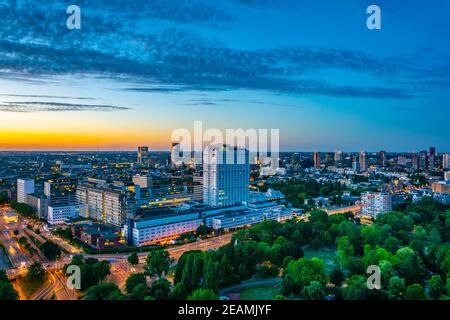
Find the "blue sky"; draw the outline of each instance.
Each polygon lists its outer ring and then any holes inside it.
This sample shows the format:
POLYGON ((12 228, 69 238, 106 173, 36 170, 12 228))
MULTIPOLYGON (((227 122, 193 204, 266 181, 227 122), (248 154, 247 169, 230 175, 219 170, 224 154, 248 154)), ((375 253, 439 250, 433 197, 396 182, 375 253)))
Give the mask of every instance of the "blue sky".
POLYGON ((168 149, 171 131, 180 127, 191 129, 195 120, 202 120, 205 128, 280 128, 281 150, 365 150, 412 151, 435 145, 439 151, 450 151, 450 39, 450 2, 445 0, 425 1, 373 1, 357 0, 335 1, 265 0, 145 0, 52 1, 47 4, 30 1, 0 1, 0 149, 134 149, 137 144, 147 144, 153 149, 168 149), (81 30, 67 30, 65 10, 72 3, 81 7, 81 30), (372 3, 381 7, 382 30, 368 30, 366 9, 372 3))

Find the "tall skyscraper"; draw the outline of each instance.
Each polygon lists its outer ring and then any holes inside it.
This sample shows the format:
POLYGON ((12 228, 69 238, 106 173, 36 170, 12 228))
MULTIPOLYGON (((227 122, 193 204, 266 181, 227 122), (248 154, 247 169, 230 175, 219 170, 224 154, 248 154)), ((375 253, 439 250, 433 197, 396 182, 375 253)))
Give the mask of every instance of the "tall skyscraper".
POLYGON ((428 155, 426 151, 420 151, 419 154, 419 170, 424 171, 427 169, 428 165, 428 155))
POLYGON ((334 161, 337 162, 342 162, 343 157, 342 155, 342 151, 335 151, 334 156, 334 161))
POLYGON ((382 167, 384 167, 386 162, 386 152, 382 150, 380 152, 379 150, 378 157, 378 165, 382 167))
POLYGON ((314 167, 316 168, 320 168, 321 166, 321 153, 319 152, 314 152, 313 158, 314 162, 314 167))
POLYGON ((203 201, 210 206, 219 207, 237 205, 248 201, 249 197, 250 167, 249 151, 243 148, 226 145, 210 145, 205 148, 203 156, 203 201))
POLYGON ((138 147, 137 162, 140 163, 145 163, 149 158, 149 148, 146 146, 140 146, 138 147))
POLYGON ((429 152, 430 155, 436 156, 436 148, 434 147, 430 147, 429 152))
POLYGON ((419 155, 415 153, 412 156, 412 167, 413 171, 419 171, 420 166, 420 162, 419 155))
POLYGON ((447 153, 443 154, 443 156, 442 165, 444 170, 450 169, 450 154, 448 153, 447 153))
POLYGON ((27 203, 27 195, 29 194, 33 194, 35 191, 35 181, 33 180, 17 179, 17 202, 20 203, 27 203))
POLYGON ((61 178, 59 179, 54 179, 44 182, 44 193, 47 198, 49 206, 60 205, 68 205, 76 203, 76 197, 77 179, 71 178, 61 178))
POLYGON ((325 160, 327 164, 329 164, 333 162, 334 160, 334 154, 332 153, 327 152, 326 155, 326 156, 325 160))
POLYGON ((428 170, 432 171, 435 170, 436 166, 436 148, 434 147, 430 147, 428 157, 428 170))
POLYGON ((365 151, 361 151, 359 154, 359 162, 360 170, 361 172, 365 172, 367 169, 366 157, 366 153, 365 151))

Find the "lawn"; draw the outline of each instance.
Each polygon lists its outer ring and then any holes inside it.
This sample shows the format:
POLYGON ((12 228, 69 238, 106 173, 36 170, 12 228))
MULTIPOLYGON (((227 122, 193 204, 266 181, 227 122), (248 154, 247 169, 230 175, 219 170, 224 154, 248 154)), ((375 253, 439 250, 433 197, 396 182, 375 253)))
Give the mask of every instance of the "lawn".
POLYGON ((248 289, 244 291, 240 294, 240 300, 274 300, 274 299, 277 295, 281 294, 280 286, 276 287, 272 286, 262 286, 260 287, 256 287, 248 289))
POLYGON ((326 266, 326 270, 329 274, 334 268, 334 260, 336 256, 336 249, 334 248, 319 248, 317 249, 310 246, 304 249, 304 257, 307 258, 311 258, 316 257, 324 261, 326 266))

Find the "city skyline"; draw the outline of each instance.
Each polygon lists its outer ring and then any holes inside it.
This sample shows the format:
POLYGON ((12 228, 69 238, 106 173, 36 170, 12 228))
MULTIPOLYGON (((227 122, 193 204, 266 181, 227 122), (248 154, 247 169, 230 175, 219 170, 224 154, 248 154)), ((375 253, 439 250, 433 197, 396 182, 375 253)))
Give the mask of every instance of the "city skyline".
POLYGON ((368 30, 366 25, 368 1, 339 3, 326 1, 319 4, 312 1, 254 1, 222 0, 213 5, 205 1, 136 1, 135 6, 123 7, 119 1, 80 2, 82 30, 68 30, 65 25, 67 4, 61 1, 37 5, 29 1, 1 2, 0 54, 3 58, 0 64, 0 150, 66 150, 70 151, 135 150, 138 145, 144 145, 155 151, 170 150, 170 133, 177 128, 191 129, 195 120, 202 120, 206 128, 280 128, 280 151, 354 150, 413 152, 436 146, 438 152, 449 152, 450 134, 447 128, 450 78, 449 66, 450 48, 447 38, 449 26, 446 14, 450 8, 449 2, 398 4, 378 0, 382 13, 382 30, 368 30))

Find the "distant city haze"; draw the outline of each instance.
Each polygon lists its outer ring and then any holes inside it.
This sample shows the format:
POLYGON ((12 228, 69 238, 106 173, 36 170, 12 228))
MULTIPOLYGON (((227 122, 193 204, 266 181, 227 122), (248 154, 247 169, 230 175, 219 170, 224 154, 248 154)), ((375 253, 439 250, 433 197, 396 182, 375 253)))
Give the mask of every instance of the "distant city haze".
POLYGON ((0 150, 135 150, 138 145, 149 146, 150 150, 170 150, 170 134, 179 127, 191 130, 195 120, 203 121, 205 128, 263 128, 280 130, 280 151, 375 151, 379 150, 412 152, 435 146, 439 152, 450 151, 450 44, 448 40, 450 1, 440 0, 431 2, 415 1, 408 3, 381 0, 376 2, 381 11, 381 30, 369 30, 366 24, 368 3, 357 1, 261 1, 163 1, 134 1, 131 7, 116 1, 101 0, 81 3, 81 29, 69 30, 66 25, 68 2, 58 1, 36 5, 35 1, 26 0, 21 4, 0 3, 0 56, 0 150))

